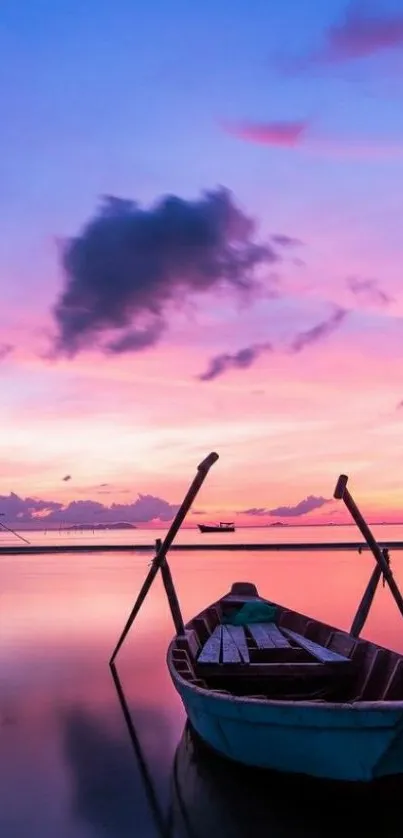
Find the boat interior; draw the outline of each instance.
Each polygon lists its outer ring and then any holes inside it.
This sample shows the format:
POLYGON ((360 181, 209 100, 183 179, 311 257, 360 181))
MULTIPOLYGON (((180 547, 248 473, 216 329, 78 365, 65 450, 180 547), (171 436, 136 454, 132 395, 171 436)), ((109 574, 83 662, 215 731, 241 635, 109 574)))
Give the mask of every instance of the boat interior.
POLYGON ((252 697, 258 699, 346 702, 367 701, 403 701, 403 657, 394 652, 350 635, 331 626, 260 598, 254 584, 240 582, 233 585, 229 594, 202 612, 187 625, 184 635, 177 635, 170 649, 171 664, 182 678, 198 687, 223 694, 252 697), (275 619, 271 622, 251 622, 244 625, 231 624, 231 618, 248 602, 260 602, 275 606, 275 619))

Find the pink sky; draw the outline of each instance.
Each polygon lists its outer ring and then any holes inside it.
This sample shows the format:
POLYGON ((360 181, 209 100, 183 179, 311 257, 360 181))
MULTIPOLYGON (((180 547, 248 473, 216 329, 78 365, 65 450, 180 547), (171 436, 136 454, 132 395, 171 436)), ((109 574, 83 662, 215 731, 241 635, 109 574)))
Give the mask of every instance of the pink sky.
MULTIPOLYGON (((338 330, 294 355, 287 348, 296 328, 297 312, 279 322, 274 312, 261 319, 261 312, 244 310, 245 324, 241 341, 237 329, 223 328, 203 317, 197 327, 183 326, 160 345, 136 356, 103 358, 96 352, 84 353, 79 359, 44 361, 27 345, 2 361, 8 399, 3 411, 2 492, 56 501, 65 505, 74 500, 94 499, 105 504, 134 502, 138 493, 153 495, 174 504, 180 501, 199 461, 212 449, 221 455, 202 492, 196 507, 205 511, 205 518, 235 517, 239 524, 266 523, 274 518, 241 514, 243 509, 294 506, 309 495, 330 498, 339 472, 348 472, 356 496, 371 518, 400 520, 401 478, 398 466, 402 416, 397 406, 403 397, 398 351, 401 314, 370 309, 348 314, 338 330), (257 359, 250 369, 234 369, 210 382, 196 380, 211 355, 249 343, 251 332, 259 336, 263 327, 279 347, 257 359)), ((341 510, 335 502, 298 518, 283 519, 296 524, 339 518, 341 510)), ((300 317, 307 330, 321 320, 303 300, 300 317)))
POLYGON ((213 449, 221 455, 196 505, 206 519, 235 519, 239 524, 272 523, 277 507, 290 507, 289 523, 308 523, 344 517, 340 505, 329 503, 339 472, 348 472, 356 498, 372 520, 401 520, 403 495, 400 461, 403 414, 401 265, 403 256, 401 178, 403 135, 401 102, 387 86, 403 58, 402 17, 396 10, 335 0, 322 7, 308 0, 306 6, 290 0, 289 13, 268 9, 259 15, 235 11, 230 35, 218 9, 206 7, 196 27, 191 15, 177 24, 176 58, 158 38, 145 57, 141 44, 127 52, 126 31, 154 31, 153 16, 142 9, 139 22, 130 3, 111 32, 110 11, 99 21, 101 43, 80 6, 74 28, 66 18, 63 48, 58 39, 59 23, 50 11, 43 14, 40 40, 20 29, 11 9, 8 27, 17 37, 2 45, 15 83, 2 156, 15 162, 6 171, 0 252, 1 309, 0 370, 1 379, 0 510, 23 524, 52 508, 61 517, 74 500, 119 505, 118 518, 153 523, 153 511, 167 521, 185 492, 199 461, 213 449), (111 39, 112 61, 102 60, 102 33, 111 39), (318 500, 309 513, 291 515, 311 495, 318 500), (115 197, 99 214, 102 195, 115 197), (109 100, 100 109, 99 96, 107 88, 109 100), (134 105, 128 89, 142 90, 134 105), (203 62, 209 46, 209 75, 203 62), (245 512, 252 509, 268 510, 256 516, 245 512), (60 75, 61 54, 68 72, 60 75))

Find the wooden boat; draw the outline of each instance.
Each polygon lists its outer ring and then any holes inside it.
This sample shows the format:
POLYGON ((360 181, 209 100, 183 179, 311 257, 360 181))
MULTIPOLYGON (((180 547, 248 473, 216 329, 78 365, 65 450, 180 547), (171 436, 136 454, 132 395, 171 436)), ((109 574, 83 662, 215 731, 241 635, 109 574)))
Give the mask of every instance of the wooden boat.
POLYGON ((369 781, 379 777, 403 773, 403 656, 352 636, 348 633, 261 598, 255 586, 249 583, 235 583, 229 593, 203 611, 187 624, 184 635, 175 637, 169 647, 167 659, 170 674, 193 728, 211 748, 230 759, 246 765, 325 778, 352 781, 369 781), (247 603, 274 605, 276 617, 274 621, 236 625, 226 622, 247 603))
POLYGON ((200 524, 198 525, 200 532, 205 533, 232 532, 236 531, 235 530, 235 525, 231 522, 227 523, 223 522, 220 522, 219 525, 214 525, 200 524))
POLYGON ((173 683, 181 698, 192 727, 207 745, 225 757, 242 765, 326 779, 367 783, 380 778, 403 775, 403 656, 359 638, 381 577, 387 584, 403 617, 403 599, 390 567, 388 550, 378 545, 346 486, 348 477, 340 474, 334 494, 334 498, 342 498, 373 553, 376 563, 349 633, 262 598, 253 583, 233 583, 231 590, 185 625, 167 559, 167 552, 217 455, 214 451, 199 465, 197 474, 163 541, 158 541, 156 555, 110 660, 112 666, 157 574, 161 573, 176 631, 167 653, 167 663, 173 683))
MULTIPOLYGON (((375 795, 372 784, 342 784, 262 771, 229 762, 206 747, 187 722, 174 755, 172 766, 165 763, 170 775, 168 812, 165 791, 162 796, 160 787, 161 773, 156 775, 148 761, 147 751, 142 749, 141 741, 144 737, 138 733, 116 669, 112 663, 111 672, 131 742, 136 763, 136 772, 142 783, 144 797, 156 834, 162 838, 209 838, 218 834, 222 838, 249 838, 260 833, 275 838, 322 838, 326 822, 326 837, 356 838, 360 835, 378 835, 384 838, 391 838, 401 834, 401 784, 378 784, 375 795)), ((138 815, 143 818, 143 804, 138 815)))

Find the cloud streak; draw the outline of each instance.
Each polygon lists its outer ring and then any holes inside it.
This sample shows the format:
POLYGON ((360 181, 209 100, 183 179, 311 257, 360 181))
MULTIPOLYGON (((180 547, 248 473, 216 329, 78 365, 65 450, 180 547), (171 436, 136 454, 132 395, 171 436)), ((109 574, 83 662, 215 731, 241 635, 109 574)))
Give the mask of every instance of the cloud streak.
POLYGON ((347 10, 344 20, 340 23, 329 27, 326 32, 324 45, 317 53, 312 55, 309 61, 313 63, 343 63, 348 61, 366 58, 385 51, 403 47, 403 14, 391 14, 380 12, 373 14, 363 7, 355 8, 352 4, 347 10))
POLYGON ((236 294, 256 291, 261 286, 256 277, 257 269, 281 260, 273 245, 257 243, 255 239, 255 222, 237 207, 231 194, 226 188, 203 192, 198 200, 186 200, 172 195, 163 197, 146 210, 134 202, 114 197, 107 197, 97 212, 76 237, 68 239, 59 248, 65 284, 53 310, 57 331, 54 353, 72 356, 86 348, 97 346, 110 353, 138 352, 156 344, 168 326, 169 310, 172 305, 181 306, 191 297, 225 288, 236 294))
MULTIPOLYGON (((234 353, 222 353, 212 358, 204 372, 197 376, 198 380, 205 382, 214 380, 232 370, 237 369, 245 370, 251 368, 262 354, 274 352, 273 343, 267 342, 250 345, 234 353)), ((292 354, 297 354, 307 347, 323 340, 330 334, 338 329, 349 312, 345 309, 337 307, 329 317, 307 330, 299 332, 294 338, 288 348, 292 354)))
POLYGON ((401 11, 395 13, 381 10, 371 12, 368 1, 357 2, 351 2, 338 22, 333 23, 324 30, 322 43, 307 54, 297 57, 283 59, 276 64, 282 75, 292 76, 326 67, 339 66, 359 62, 380 55, 395 52, 403 47, 403 15, 401 11))
POLYGON ((300 352, 308 346, 319 342, 338 329, 344 321, 348 313, 346 309, 338 307, 330 317, 322 321, 315 326, 307 330, 299 332, 292 341, 290 347, 290 351, 295 354, 300 352))
POLYGON ((306 121, 293 121, 281 123, 271 122, 237 122, 224 126, 226 131, 236 138, 244 141, 267 146, 301 150, 310 154, 330 156, 336 158, 368 161, 401 159, 403 155, 403 144, 390 142, 369 142, 362 139, 353 139, 349 140, 326 136, 316 132, 313 126, 306 121))
POLYGON ((354 296, 367 302, 377 305, 386 306, 394 302, 393 298, 379 286, 379 282, 376 278, 362 279, 355 277, 349 277, 347 280, 347 285, 354 296))
POLYGON ((305 138, 310 124, 306 121, 303 120, 299 121, 274 121, 262 122, 244 121, 231 123, 227 122, 222 123, 223 129, 229 134, 240 139, 264 145, 289 148, 299 146, 305 138))
POLYGON ((198 379, 204 382, 213 380, 221 376, 232 369, 249 369, 261 355, 272 350, 272 345, 269 343, 259 343, 244 348, 235 353, 224 353, 213 357, 210 361, 206 371, 199 375, 198 379))
POLYGON ((241 511, 242 514, 258 517, 262 517, 267 516, 285 518, 302 516, 322 507, 332 500, 319 496, 309 495, 294 506, 281 506, 276 508, 270 509, 263 507, 255 507, 241 511))
POLYGON ((309 495, 294 506, 282 506, 269 510, 268 513, 271 516, 286 517, 298 517, 306 514, 323 507, 325 504, 329 503, 331 499, 327 499, 321 496, 309 495))
POLYGON ((283 234, 273 234, 271 237, 272 242, 276 245, 285 248, 292 248, 301 246, 303 243, 300 239, 283 234))

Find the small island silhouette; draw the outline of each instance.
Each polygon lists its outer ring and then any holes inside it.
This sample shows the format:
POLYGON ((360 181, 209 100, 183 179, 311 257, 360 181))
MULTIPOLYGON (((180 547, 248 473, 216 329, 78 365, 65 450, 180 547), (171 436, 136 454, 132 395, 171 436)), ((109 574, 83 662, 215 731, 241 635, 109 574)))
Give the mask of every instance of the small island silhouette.
POLYGON ((66 529, 75 531, 80 530, 113 530, 130 529, 134 529, 138 528, 135 525, 128 522, 118 522, 114 523, 97 523, 91 524, 87 523, 79 524, 73 524, 66 527, 66 529))

